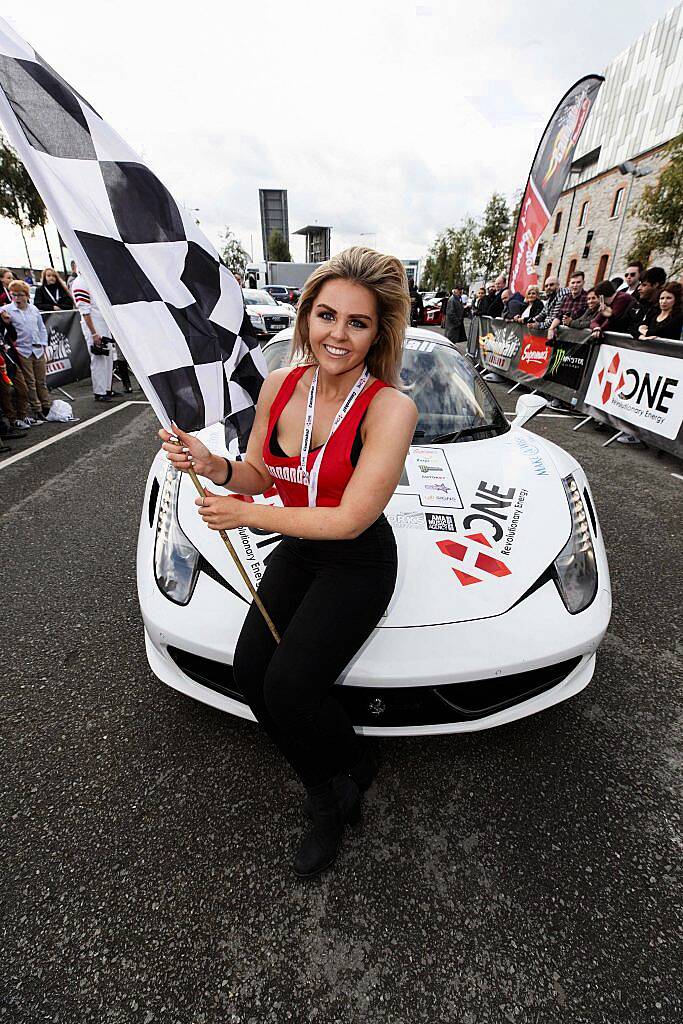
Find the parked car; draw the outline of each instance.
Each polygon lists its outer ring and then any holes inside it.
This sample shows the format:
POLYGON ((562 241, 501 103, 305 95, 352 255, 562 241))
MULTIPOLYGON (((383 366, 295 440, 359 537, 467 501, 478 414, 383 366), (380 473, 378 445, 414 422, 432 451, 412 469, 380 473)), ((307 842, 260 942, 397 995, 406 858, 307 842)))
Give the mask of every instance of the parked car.
POLYGON ((296 312, 292 306, 279 303, 266 290, 250 289, 242 289, 247 313, 251 322, 256 338, 269 339, 278 332, 291 326, 296 318, 296 312))
POLYGON ((268 292, 277 301, 295 306, 301 294, 301 289, 295 288, 291 286, 281 285, 264 285, 263 290, 268 292))
MULTIPOLYGON (((611 612, 610 578, 601 530, 585 473, 573 456, 523 426, 546 402, 539 396, 523 395, 511 425, 471 363, 432 331, 412 327, 406 334, 401 375, 405 389, 418 406, 419 418, 404 472, 386 511, 397 538, 399 574, 395 592, 383 619, 337 682, 337 695, 360 733, 391 736, 466 732, 497 726, 533 714, 575 695, 589 683, 611 612)), ((152 463, 146 488, 138 542, 137 577, 149 665, 163 682, 197 700, 248 720, 253 717, 232 675, 234 648, 250 601, 248 593, 217 532, 209 530, 197 514, 192 481, 175 471, 160 450, 152 463)), ((229 535, 248 574, 258 582, 281 536, 242 527, 229 535)), ((292 331, 286 331, 263 347, 270 370, 286 364, 292 331)), ((198 433, 215 453, 237 457, 236 439, 227 449, 221 423, 198 433)), ((279 504, 275 488, 247 501, 279 504)))
POLYGON ((444 291, 437 291, 429 294, 429 298, 423 297, 423 324, 431 326, 443 326, 444 316, 443 308, 445 304, 443 300, 448 298, 448 293, 444 291))

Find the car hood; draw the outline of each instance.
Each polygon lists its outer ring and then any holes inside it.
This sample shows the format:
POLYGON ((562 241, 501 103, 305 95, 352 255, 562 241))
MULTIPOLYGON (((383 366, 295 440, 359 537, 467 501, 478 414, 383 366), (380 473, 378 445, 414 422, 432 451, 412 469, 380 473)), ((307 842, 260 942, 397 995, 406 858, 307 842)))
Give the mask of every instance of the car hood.
POLYGON ((282 316, 290 319, 293 314, 288 307, 280 305, 274 306, 267 304, 251 304, 246 307, 248 313, 258 313, 259 315, 274 316, 282 316))
MULTIPOLYGON (((570 536, 571 519, 562 479, 555 462, 553 447, 528 431, 514 427, 498 438, 444 445, 412 447, 401 482, 385 511, 398 543, 399 574, 394 596, 379 626, 392 627, 426 626, 498 616, 519 602, 557 556, 570 536)), ((205 527, 194 506, 195 492, 188 478, 183 478, 177 509, 182 530, 232 588, 249 595, 219 536, 205 527)), ((259 583, 269 556, 280 538, 243 529, 230 532, 230 538, 250 578, 259 583)), ((280 504, 274 492, 252 500, 280 504)), ((562 473, 568 472, 566 456, 562 453, 562 473)))

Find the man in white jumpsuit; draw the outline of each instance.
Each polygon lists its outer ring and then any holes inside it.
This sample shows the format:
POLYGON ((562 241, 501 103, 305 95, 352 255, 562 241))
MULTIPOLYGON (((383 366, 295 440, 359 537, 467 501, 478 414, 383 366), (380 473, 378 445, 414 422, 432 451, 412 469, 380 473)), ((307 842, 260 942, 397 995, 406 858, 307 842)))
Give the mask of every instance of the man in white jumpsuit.
POLYGON ((76 307, 80 313, 82 329, 90 352, 92 387, 96 401, 107 402, 112 401, 112 390, 113 368, 116 352, 110 331, 90 291, 88 284, 80 271, 72 283, 71 290, 76 307))

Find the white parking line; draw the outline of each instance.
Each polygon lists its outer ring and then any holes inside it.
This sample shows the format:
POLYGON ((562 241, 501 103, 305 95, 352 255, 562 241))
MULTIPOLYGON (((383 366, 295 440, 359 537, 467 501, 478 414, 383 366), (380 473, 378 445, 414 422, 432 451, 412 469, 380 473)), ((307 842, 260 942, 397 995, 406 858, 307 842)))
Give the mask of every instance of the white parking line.
POLYGON ((129 406, 133 405, 150 404, 144 401, 129 400, 104 412, 84 421, 65 431, 42 441, 28 449, 11 456, 0 463, 0 471, 36 452, 49 446, 129 406))
POLYGON ((683 481, 683 475, 678 474, 674 472, 671 472, 671 476, 683 481))

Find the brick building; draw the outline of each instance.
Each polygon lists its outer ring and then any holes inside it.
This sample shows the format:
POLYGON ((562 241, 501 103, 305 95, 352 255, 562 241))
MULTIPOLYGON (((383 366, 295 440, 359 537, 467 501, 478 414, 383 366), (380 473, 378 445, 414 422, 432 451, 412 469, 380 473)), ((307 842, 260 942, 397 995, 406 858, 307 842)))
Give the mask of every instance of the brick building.
MULTIPOLYGON (((628 214, 636 207, 644 186, 653 182, 666 163, 665 145, 683 131, 683 1, 679 3, 606 68, 604 82, 576 150, 575 159, 565 188, 537 247, 536 264, 540 282, 554 273, 564 285, 575 268, 584 270, 588 284, 624 273, 625 261, 639 225, 638 218, 628 214)), ((666 258, 653 253, 650 261, 668 268, 666 258)))

